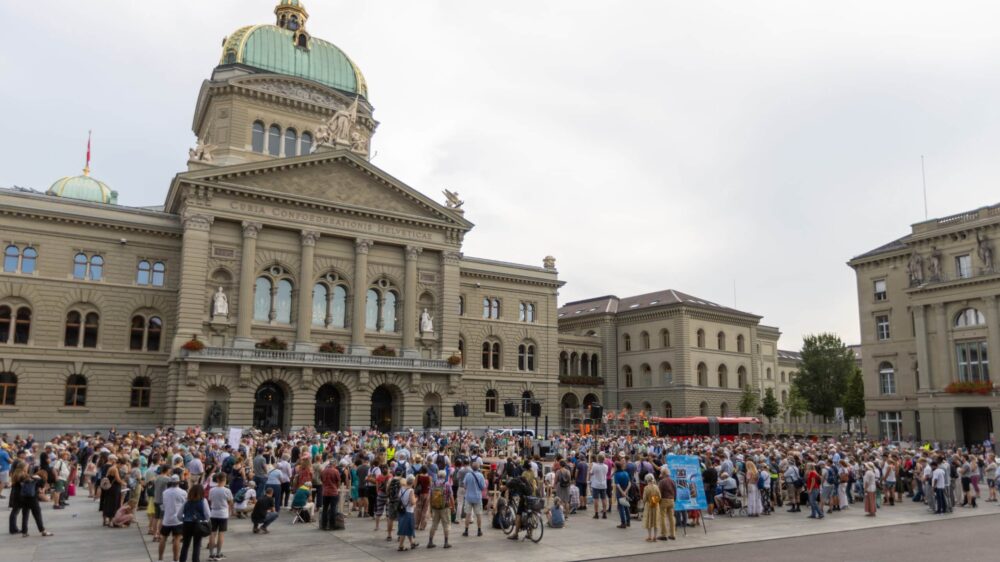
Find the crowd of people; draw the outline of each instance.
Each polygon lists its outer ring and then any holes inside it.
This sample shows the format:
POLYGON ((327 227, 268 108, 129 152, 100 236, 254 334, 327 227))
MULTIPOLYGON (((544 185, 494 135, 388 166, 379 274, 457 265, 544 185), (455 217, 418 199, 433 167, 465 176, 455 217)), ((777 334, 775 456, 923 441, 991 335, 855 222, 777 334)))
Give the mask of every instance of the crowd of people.
POLYGON ((706 438, 677 441, 653 437, 555 434, 542 445, 485 432, 344 432, 320 434, 307 429, 289 434, 248 432, 232 443, 226 435, 168 428, 149 433, 65 434, 40 443, 31 436, 0 436, 0 497, 9 487, 10 533, 29 536, 29 513, 42 536, 53 536, 44 524, 41 504, 59 510, 86 494, 108 528, 128 528, 146 512, 145 527, 162 560, 169 546, 173 561, 200 560, 203 542, 207 542, 208 560, 222 560, 229 518, 249 519, 253 534, 268 534, 280 516, 330 532, 366 523, 401 551, 418 548, 417 533, 426 533, 425 548, 452 547, 451 526, 456 525, 463 537, 482 537, 484 527, 499 527, 500 505, 514 505, 518 517, 508 539, 519 540, 525 514, 543 509, 547 528, 558 529, 580 515, 604 520, 614 510, 621 530, 640 520, 648 542, 676 540, 678 526, 692 526, 720 515, 761 517, 783 508, 798 514, 808 504, 810 518, 818 520, 861 504, 867 517, 905 500, 924 504, 932 513, 945 514, 957 507, 978 508, 978 500, 996 503, 1000 469, 991 447, 956 448, 928 443, 908 445, 856 440, 742 439, 728 441, 706 438), (702 487, 698 489, 691 474, 679 479, 666 462, 669 454, 697 456, 702 487), (704 509, 675 510, 678 500, 692 497, 704 498, 704 509))

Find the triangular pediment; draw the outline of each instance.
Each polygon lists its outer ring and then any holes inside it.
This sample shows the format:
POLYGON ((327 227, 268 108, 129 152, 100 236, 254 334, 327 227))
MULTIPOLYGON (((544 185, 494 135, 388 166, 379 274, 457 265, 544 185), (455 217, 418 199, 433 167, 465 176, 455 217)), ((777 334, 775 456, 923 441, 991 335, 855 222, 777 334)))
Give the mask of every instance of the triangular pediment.
POLYGON ((175 183, 191 182, 231 189, 245 189, 287 196, 291 199, 315 202, 343 208, 449 225, 467 230, 473 226, 459 214, 397 180, 358 156, 346 151, 330 151, 301 157, 277 159, 264 162, 215 168, 180 174, 175 183))

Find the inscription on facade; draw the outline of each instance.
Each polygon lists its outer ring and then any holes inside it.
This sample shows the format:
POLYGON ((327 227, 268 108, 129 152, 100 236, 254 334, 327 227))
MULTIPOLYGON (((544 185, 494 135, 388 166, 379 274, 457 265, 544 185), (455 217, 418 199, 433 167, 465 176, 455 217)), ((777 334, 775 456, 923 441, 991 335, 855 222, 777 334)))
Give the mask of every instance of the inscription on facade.
POLYGON ((390 237, 426 241, 434 241, 435 237, 431 233, 387 224, 374 223, 330 215, 319 214, 275 207, 268 207, 251 203, 236 201, 231 201, 230 208, 234 211, 279 219, 322 225, 362 233, 380 235, 390 237))

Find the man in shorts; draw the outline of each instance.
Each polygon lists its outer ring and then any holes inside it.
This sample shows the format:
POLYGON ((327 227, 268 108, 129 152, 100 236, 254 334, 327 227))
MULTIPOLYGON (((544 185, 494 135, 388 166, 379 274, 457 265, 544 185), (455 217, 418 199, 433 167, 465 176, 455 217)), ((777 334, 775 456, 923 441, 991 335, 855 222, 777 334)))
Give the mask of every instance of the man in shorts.
POLYGON ((224 534, 227 530, 229 516, 233 513, 234 499, 231 491, 226 485, 227 476, 223 473, 217 473, 214 477, 215 486, 210 490, 208 499, 210 506, 210 525, 211 533, 208 544, 209 560, 214 561, 221 560, 225 558, 221 550, 223 543, 224 534))
POLYGON ((479 470, 481 464, 477 461, 471 464, 471 469, 466 474, 463 487, 465 491, 464 496, 465 503, 463 509, 465 521, 465 529, 462 536, 467 537, 472 514, 475 515, 477 526, 477 536, 482 536, 482 519, 483 507, 482 502, 483 492, 486 487, 485 478, 479 470))
POLYGON ((163 495, 163 517, 160 532, 162 538, 159 544, 159 555, 158 560, 162 562, 168 538, 172 537, 173 560, 179 560, 182 526, 181 516, 187 495, 180 487, 180 478, 176 475, 171 475, 169 481, 168 486, 163 495))
POLYGON ((594 506, 594 519, 601 517, 606 518, 609 505, 607 483, 607 476, 608 468, 605 462, 605 457, 603 453, 599 453, 596 462, 592 463, 589 470, 590 486, 592 494, 594 506))

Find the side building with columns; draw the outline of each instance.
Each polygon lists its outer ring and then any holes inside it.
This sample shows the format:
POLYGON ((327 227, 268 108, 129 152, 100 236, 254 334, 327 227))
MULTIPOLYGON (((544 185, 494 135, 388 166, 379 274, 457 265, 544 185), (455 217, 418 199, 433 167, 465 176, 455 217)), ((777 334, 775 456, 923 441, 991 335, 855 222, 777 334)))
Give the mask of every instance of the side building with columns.
POLYGON ((994 242, 1000 234, 1000 204, 912 224, 909 234, 849 260, 856 274, 861 336, 861 363, 865 386, 868 432, 890 440, 929 440, 970 445, 983 442, 994 434, 994 425, 1000 418, 1000 401, 990 375, 990 356, 1000 350, 1000 315, 996 296, 1000 294, 1000 272, 994 260, 994 242))
POLYGON ((218 64, 198 95, 192 129, 198 139, 185 172, 173 177, 163 207, 133 208, 117 205, 117 193, 89 173, 58 180, 45 192, 22 188, 0 189, 0 243, 5 256, 0 275, 0 430, 50 432, 73 429, 146 428, 158 425, 284 429, 313 426, 323 430, 376 427, 385 430, 513 425, 502 417, 503 402, 534 398, 554 424, 558 417, 557 292, 561 284, 552 257, 538 267, 463 256, 463 236, 473 228, 456 193, 447 192, 446 204, 438 203, 369 162, 370 140, 377 127, 366 82, 357 65, 335 46, 308 34, 306 9, 297 1, 281 0, 275 11, 277 24, 242 27, 226 38, 218 64), (468 403, 469 419, 456 419, 452 405, 468 403))

